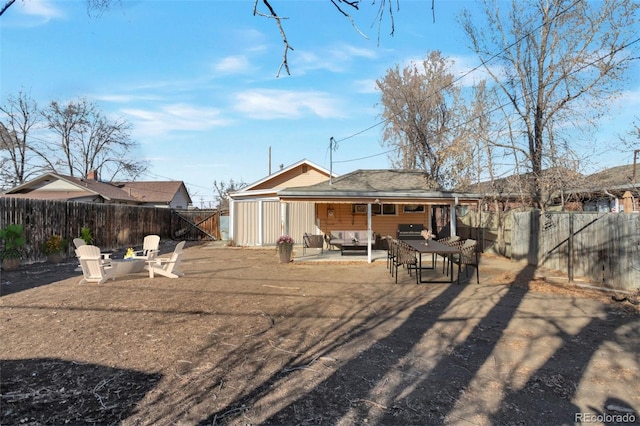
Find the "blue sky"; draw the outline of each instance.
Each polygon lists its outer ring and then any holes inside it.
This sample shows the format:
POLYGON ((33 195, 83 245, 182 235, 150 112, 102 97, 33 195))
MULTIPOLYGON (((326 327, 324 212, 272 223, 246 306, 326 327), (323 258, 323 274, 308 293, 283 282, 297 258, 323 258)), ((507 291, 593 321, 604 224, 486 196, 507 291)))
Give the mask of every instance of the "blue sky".
MULTIPOLYGON (((467 43, 455 18, 463 7, 473 9, 477 4, 471 0, 436 1, 436 21, 432 20, 430 0, 400 0, 400 10, 395 12, 395 35, 391 38, 388 18, 383 22, 379 35, 375 7, 364 1, 360 12, 352 14, 358 27, 369 38, 362 37, 328 0, 271 0, 280 15, 290 18, 282 22, 293 51, 288 54, 291 75, 276 76, 284 52, 279 32, 273 21, 252 15, 253 0, 151 1, 123 1, 98 17, 88 17, 85 0, 50 1, 18 0, 0 19, 0 100, 23 89, 43 107, 52 99, 64 101, 86 97, 110 115, 127 119, 134 127, 132 137, 140 144, 138 156, 151 164, 145 180, 181 180, 186 182, 196 206, 207 205, 214 199, 213 180, 254 182, 268 175, 271 149, 271 172, 304 158, 330 169, 329 139, 333 136, 339 143, 333 154, 333 172, 341 174, 360 168, 389 168, 387 148, 381 146, 379 95, 375 88, 375 80, 383 77, 388 68, 424 57, 434 49, 455 60, 455 72, 461 75, 479 64, 466 48, 467 43)), ((630 130, 634 117, 640 116, 640 79, 632 76, 631 83, 603 119, 601 132, 595 136, 603 148, 590 167, 594 170, 633 162, 633 154, 612 152, 607 146, 617 144, 618 136, 630 130)), ((640 75, 640 68, 635 64, 635 76, 640 75)))

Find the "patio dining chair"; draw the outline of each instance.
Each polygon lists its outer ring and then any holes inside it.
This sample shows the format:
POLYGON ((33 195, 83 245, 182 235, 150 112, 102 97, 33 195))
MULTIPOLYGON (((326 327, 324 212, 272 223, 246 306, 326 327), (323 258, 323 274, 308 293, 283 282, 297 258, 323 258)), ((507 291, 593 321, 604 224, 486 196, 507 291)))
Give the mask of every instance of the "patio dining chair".
POLYGON ((397 285, 398 279, 398 273, 400 267, 406 268, 409 275, 412 276, 412 271, 415 271, 416 277, 416 285, 419 279, 417 257, 415 251, 408 245, 399 240, 395 240, 394 245, 395 255, 392 266, 392 276, 395 276, 395 282, 397 285))
POLYGON ((452 262, 458 265, 458 272, 457 283, 460 284, 460 275, 462 264, 465 268, 465 276, 468 276, 468 267, 473 266, 476 270, 477 284, 479 284, 479 258, 477 248, 477 241, 472 239, 467 239, 460 248, 460 254, 454 254, 451 258, 452 262))
MULTIPOLYGON (((456 235, 452 235, 454 236, 444 237, 437 240, 435 240, 439 242, 447 245, 452 246, 456 245, 460 240, 460 236, 456 235)), ((445 264, 447 259, 447 255, 441 255, 443 258, 443 273, 445 273, 445 264)), ((433 262, 434 260, 434 264, 435 266, 435 261, 437 258, 437 256, 434 252, 433 262)))
POLYGON ((303 254, 304 256, 307 248, 320 248, 320 252, 322 255, 324 248, 324 243, 325 243, 323 235, 314 235, 307 233, 303 233, 303 254))

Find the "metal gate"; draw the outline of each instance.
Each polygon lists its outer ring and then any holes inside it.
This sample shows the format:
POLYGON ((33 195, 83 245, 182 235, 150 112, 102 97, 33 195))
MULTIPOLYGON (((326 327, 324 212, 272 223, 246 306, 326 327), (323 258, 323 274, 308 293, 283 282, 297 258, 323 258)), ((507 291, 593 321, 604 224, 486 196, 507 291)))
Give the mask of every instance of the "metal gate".
POLYGON ((206 240, 220 240, 220 234, 219 223, 220 214, 219 210, 175 210, 172 219, 172 234, 174 239, 193 241, 206 240))

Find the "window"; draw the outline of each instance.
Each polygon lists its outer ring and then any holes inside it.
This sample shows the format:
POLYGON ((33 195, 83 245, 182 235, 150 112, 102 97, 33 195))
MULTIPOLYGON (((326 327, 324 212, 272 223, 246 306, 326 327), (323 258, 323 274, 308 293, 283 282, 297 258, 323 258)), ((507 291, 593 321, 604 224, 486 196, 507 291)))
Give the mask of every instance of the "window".
POLYGON ((396 205, 394 204, 372 204, 372 214, 381 215, 395 215, 396 213, 396 205))
POLYGON ((357 214, 367 214, 367 205, 365 204, 353 204, 352 207, 352 213, 357 214))
POLYGON ((406 213, 424 213, 425 209, 424 205, 413 204, 403 205, 403 212, 406 213))

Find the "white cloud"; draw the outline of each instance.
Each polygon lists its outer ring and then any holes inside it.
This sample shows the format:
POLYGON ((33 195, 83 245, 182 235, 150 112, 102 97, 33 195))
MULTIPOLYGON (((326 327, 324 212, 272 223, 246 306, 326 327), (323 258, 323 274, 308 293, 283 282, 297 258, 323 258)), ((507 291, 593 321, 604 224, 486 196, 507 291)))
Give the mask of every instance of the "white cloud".
POLYGON ((376 51, 372 49, 360 48, 351 45, 346 44, 335 47, 329 50, 329 52, 334 59, 343 60, 350 60, 356 58, 361 58, 374 59, 378 56, 376 51))
POLYGON ((337 73, 343 72, 353 65, 357 59, 375 59, 378 55, 376 50, 360 48, 346 44, 342 44, 320 52, 302 51, 295 51, 289 55, 289 59, 291 66, 295 73, 302 73, 313 70, 326 70, 337 73))
POLYGON ((143 95, 121 94, 111 94, 107 95, 101 94, 91 95, 89 97, 98 101, 101 101, 115 103, 128 103, 144 101, 155 101, 160 100, 160 96, 156 95, 143 95))
POLYGON ((238 55, 234 56, 229 56, 224 58, 218 62, 214 65, 214 69, 219 72, 232 74, 245 73, 251 70, 249 60, 245 56, 238 55))
POLYGON ((49 0, 31 0, 27 1, 20 2, 21 6, 19 8, 24 14, 35 17, 42 18, 46 22, 52 19, 62 17, 63 15, 62 11, 53 5, 53 2, 49 0))
POLYGON ((289 119, 301 118, 306 113, 311 113, 322 118, 339 117, 343 115, 339 112, 337 100, 324 93, 312 91, 301 92, 277 90, 261 89, 241 92, 236 95, 236 100, 235 109, 255 119, 276 119, 280 118, 289 119))
POLYGON ((230 121, 221 117, 221 113, 219 109, 197 106, 180 103, 166 105, 157 110, 134 108, 124 109, 120 112, 127 116, 134 127, 134 132, 139 135, 150 136, 159 135, 177 131, 200 131, 227 125, 230 121))
POLYGON ((355 81, 353 85, 357 93, 365 94, 369 94, 380 93, 380 92, 377 86, 376 79, 364 79, 355 81))

